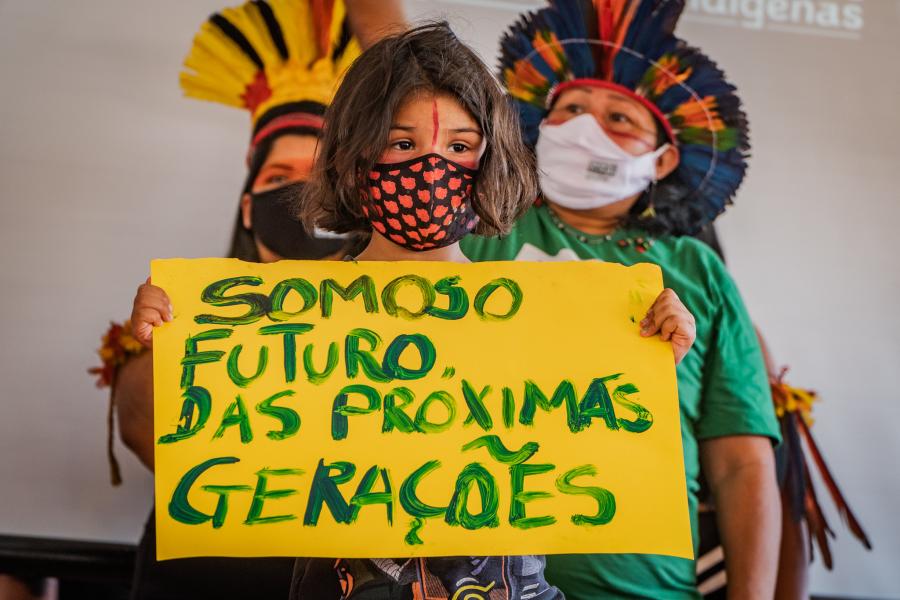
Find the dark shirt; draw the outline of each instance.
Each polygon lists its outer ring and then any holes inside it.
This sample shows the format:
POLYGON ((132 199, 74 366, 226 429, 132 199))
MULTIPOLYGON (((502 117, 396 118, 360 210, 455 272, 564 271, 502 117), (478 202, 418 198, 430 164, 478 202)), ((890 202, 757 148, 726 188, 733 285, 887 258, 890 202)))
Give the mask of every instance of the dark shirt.
POLYGON ((294 560, 290 558, 226 558, 210 557, 156 561, 156 546, 155 511, 151 511, 138 547, 131 600, 250 600, 284 600, 289 593, 294 560))
POLYGON ((455 598, 494 600, 563 600, 563 594, 544 580, 545 557, 541 556, 525 556, 497 557, 470 556, 408 559, 298 559, 291 588, 291 600, 443 600, 455 598))

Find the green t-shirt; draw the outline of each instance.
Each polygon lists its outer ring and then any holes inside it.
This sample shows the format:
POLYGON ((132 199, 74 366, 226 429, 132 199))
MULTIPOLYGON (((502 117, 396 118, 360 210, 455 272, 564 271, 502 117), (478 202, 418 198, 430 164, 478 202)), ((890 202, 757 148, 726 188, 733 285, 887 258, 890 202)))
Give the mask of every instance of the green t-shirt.
MULTIPOLYGON (((628 265, 646 261, 661 266, 665 285, 675 291, 696 320, 696 341, 677 369, 684 456, 694 541, 698 541, 697 512, 700 467, 698 444, 700 440, 731 435, 757 435, 780 439, 767 376, 756 333, 735 285, 718 256, 703 243, 689 237, 666 236, 655 240, 643 254, 626 241, 642 234, 620 231, 610 236, 591 236, 561 223, 546 206, 533 208, 519 220, 511 233, 501 239, 469 236, 462 243, 463 252, 472 260, 526 260, 533 261, 594 259, 628 265)), ((605 598, 650 598, 655 599, 698 598, 694 561, 657 555, 549 555, 546 579, 561 589, 569 600, 605 598)))

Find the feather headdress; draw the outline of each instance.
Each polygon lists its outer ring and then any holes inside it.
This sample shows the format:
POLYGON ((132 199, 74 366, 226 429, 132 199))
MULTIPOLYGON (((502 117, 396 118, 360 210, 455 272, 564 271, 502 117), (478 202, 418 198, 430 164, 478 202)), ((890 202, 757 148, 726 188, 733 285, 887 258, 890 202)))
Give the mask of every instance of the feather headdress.
POLYGON ((228 8, 211 16, 202 26, 185 61, 180 83, 185 95, 248 110, 251 114, 254 135, 251 147, 276 130, 286 127, 305 127, 320 129, 322 125, 321 115, 331 100, 342 75, 360 52, 358 42, 349 34, 344 3, 340 0, 254 0, 234 8, 228 8))
POLYGON ((674 233, 692 234, 710 222, 724 210, 743 179, 749 145, 747 120, 733 86, 726 80, 722 71, 702 52, 674 36, 673 31, 685 4, 683 0, 549 0, 548 7, 525 14, 501 39, 501 78, 518 107, 526 140, 533 145, 537 140, 539 124, 548 112, 558 94, 574 84, 612 88, 635 99, 650 110, 671 142, 680 149, 679 169, 659 185, 677 186, 678 207, 670 207, 682 213, 674 233))
POLYGON ((850 507, 828 467, 811 431, 812 420, 811 416, 812 406, 819 398, 814 391, 791 387, 784 381, 788 369, 784 367, 777 375, 770 372, 770 380, 773 399, 782 430, 783 443, 776 452, 779 482, 794 521, 806 521, 809 537, 808 544, 810 556, 814 555, 814 543, 819 549, 826 569, 831 570, 833 566, 833 558, 828 537, 834 538, 835 534, 827 521, 815 490, 810 463, 814 464, 840 516, 851 532, 867 550, 872 550, 872 545, 860 522, 850 507))

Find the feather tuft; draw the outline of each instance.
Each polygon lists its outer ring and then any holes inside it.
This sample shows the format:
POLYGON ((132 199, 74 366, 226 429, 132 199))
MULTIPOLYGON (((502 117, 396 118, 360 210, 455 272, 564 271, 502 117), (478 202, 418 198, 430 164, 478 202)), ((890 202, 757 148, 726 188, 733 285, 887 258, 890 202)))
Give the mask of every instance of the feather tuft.
POLYGON ((819 399, 814 391, 791 387, 784 380, 788 370, 785 366, 778 374, 770 373, 770 379, 773 402, 782 427, 783 441, 776 454, 778 461, 779 481, 782 489, 791 504, 791 514, 795 520, 805 520, 809 529, 810 556, 814 556, 813 547, 818 547, 825 567, 830 570, 834 567, 828 539, 836 537, 826 520, 817 496, 807 458, 809 454, 841 517, 851 532, 869 551, 873 546, 834 479, 810 430, 812 405, 819 399))
POLYGON ((345 24, 346 8, 341 0, 252 0, 240 6, 223 10, 211 16, 196 35, 180 76, 181 86, 186 96, 246 109, 251 113, 253 123, 257 123, 264 114, 280 106, 295 103, 314 103, 325 107, 330 101, 344 72, 360 52, 356 39, 348 39, 345 24))

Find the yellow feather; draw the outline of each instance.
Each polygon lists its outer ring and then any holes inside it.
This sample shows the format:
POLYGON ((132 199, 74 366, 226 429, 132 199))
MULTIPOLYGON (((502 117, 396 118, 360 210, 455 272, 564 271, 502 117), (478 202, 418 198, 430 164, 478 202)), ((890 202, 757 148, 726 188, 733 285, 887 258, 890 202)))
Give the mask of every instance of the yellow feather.
POLYGON ((343 23, 347 16, 346 7, 343 2, 335 2, 333 9, 333 16, 330 31, 330 38, 332 46, 336 45, 341 36, 343 28, 343 23))
POLYGON ((245 104, 241 96, 242 90, 238 88, 234 90, 224 90, 219 82, 209 80, 183 73, 180 78, 180 82, 185 95, 192 98, 210 101, 217 102, 238 108, 244 108, 245 104))
POLYGON ((251 81, 257 70, 253 62, 243 53, 237 45, 218 30, 206 24, 195 40, 195 44, 185 61, 185 66, 200 75, 211 71, 217 76, 224 70, 244 86, 251 81))
MULTIPOLYGON (((319 58, 314 16, 308 0, 267 0, 282 31, 289 57, 286 62, 282 59, 257 6, 250 2, 220 11, 220 15, 242 33, 264 64, 265 81, 271 90, 271 96, 256 107, 252 116, 254 122, 269 109, 282 104, 306 100, 328 105, 344 72, 360 53, 358 42, 353 39, 335 65, 331 58, 332 49, 341 37, 346 8, 341 0, 335 2, 329 30, 330 47, 326 56, 319 58)), ((210 21, 202 24, 184 64, 185 68, 180 77, 180 84, 186 96, 244 108, 248 87, 259 80, 259 69, 240 47, 210 21)))
POLYGON ((333 91, 336 91, 341 79, 347 70, 360 55, 362 51, 357 38, 353 37, 348 44, 346 50, 336 65, 336 71, 339 77, 335 81, 333 87, 333 91))
POLYGON ((262 60, 265 66, 281 60, 273 41, 257 8, 252 5, 246 4, 236 9, 227 9, 221 12, 247 39, 262 60))
POLYGON ((272 0, 270 4, 275 15, 282 27, 290 59, 299 59, 301 64, 307 64, 315 58, 316 50, 315 28, 312 11, 308 2, 299 2, 295 0, 272 0))
POLYGON ((223 88, 235 88, 243 90, 249 69, 245 67, 243 74, 239 61, 226 62, 222 60, 215 54, 204 46, 199 45, 194 47, 194 51, 185 61, 185 66, 188 70, 181 74, 189 75, 193 78, 219 83, 223 88))

